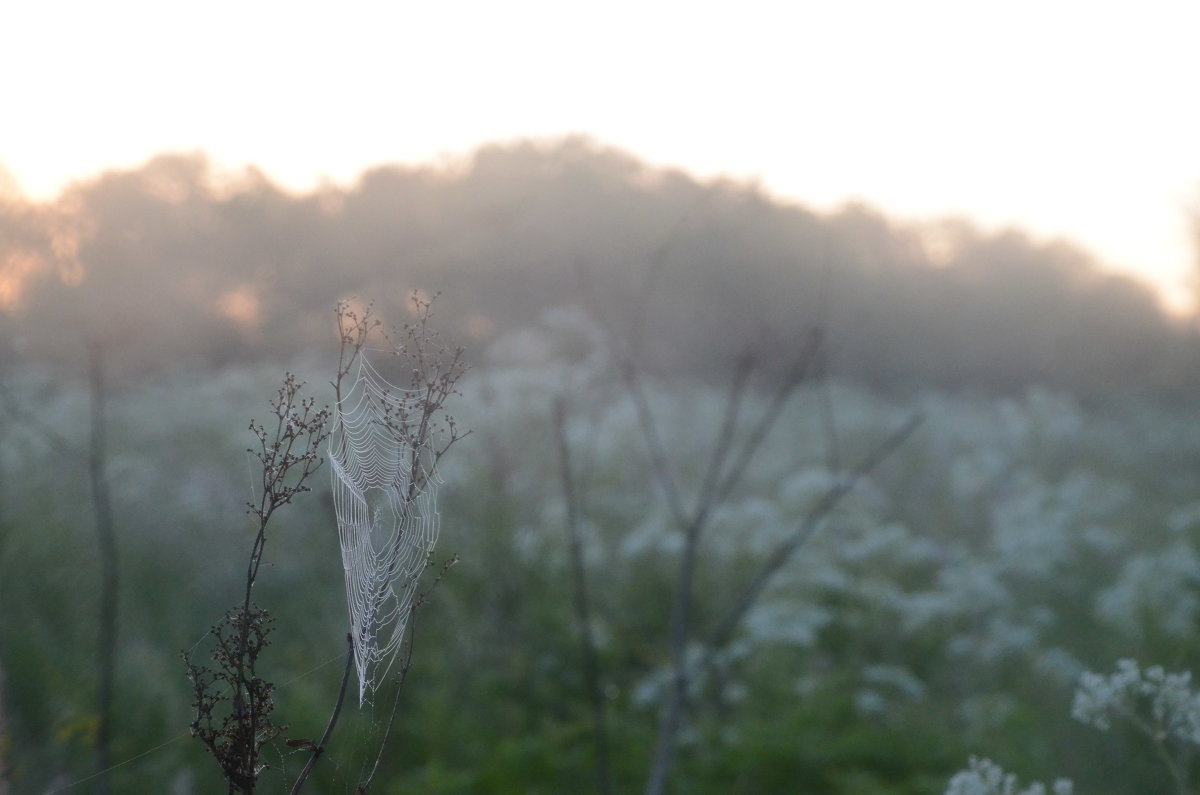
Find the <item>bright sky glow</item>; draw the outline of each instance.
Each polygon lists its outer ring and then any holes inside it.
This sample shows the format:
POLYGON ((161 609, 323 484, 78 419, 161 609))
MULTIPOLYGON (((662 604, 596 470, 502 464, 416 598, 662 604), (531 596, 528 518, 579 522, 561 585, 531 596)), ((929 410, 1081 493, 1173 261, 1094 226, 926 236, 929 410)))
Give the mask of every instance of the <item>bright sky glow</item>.
POLYGON ((420 162, 464 154, 480 142, 581 132, 658 164, 681 166, 699 175, 755 179, 776 195, 823 210, 859 198, 903 219, 963 214, 991 227, 1015 223, 1042 237, 1067 236, 1118 269, 1140 272, 1179 302, 1194 256, 1188 241, 1187 208, 1200 197, 1200 45, 1200 4, 1194 0, 1144 0, 1136 4, 1053 0, 977 3, 960 0, 841 0, 834 2, 623 0, 584 4, 546 0, 316 3, 245 0, 184 4, 145 0, 7 2, 0 12, 0 161, 28 194, 46 199, 70 181, 116 166, 130 168, 163 151, 205 150, 226 167, 256 164, 284 185, 307 189, 323 178, 349 184, 363 168, 386 162, 420 162))

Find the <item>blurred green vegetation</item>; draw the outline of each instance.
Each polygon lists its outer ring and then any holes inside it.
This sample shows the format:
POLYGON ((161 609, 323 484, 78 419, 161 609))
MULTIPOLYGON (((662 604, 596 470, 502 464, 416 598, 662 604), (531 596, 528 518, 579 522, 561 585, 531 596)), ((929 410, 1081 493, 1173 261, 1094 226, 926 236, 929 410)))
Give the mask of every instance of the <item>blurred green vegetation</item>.
MULTIPOLYGON (((1073 776, 1081 792, 1163 792, 1164 774, 1132 733, 1101 734, 1070 720, 1070 702, 1077 675, 1127 656, 1186 669, 1195 658, 1200 602, 1200 507, 1194 488, 1200 425, 1194 409, 1144 399, 1093 405, 1045 388, 1007 397, 929 390, 898 397, 833 379, 803 390, 706 536, 698 585, 700 622, 711 622, 776 541, 835 477, 826 404, 833 406, 840 460, 854 461, 916 407, 928 418, 916 436, 848 498, 769 590, 711 674, 702 678, 672 785, 672 792, 938 793, 972 753, 987 755, 1030 780, 1073 776)), ((439 561, 462 556, 415 621, 415 656, 376 790, 382 793, 551 793, 592 790, 594 747, 571 598, 564 508, 552 438, 551 399, 571 397, 568 436, 579 461, 586 539, 616 792, 640 789, 649 766, 669 657, 666 623, 679 540, 650 481, 640 430, 582 312, 555 312, 494 344, 468 379, 453 414, 474 433, 445 460, 439 561)), ((247 421, 264 415, 283 368, 262 363, 172 370, 117 382, 110 400, 110 459, 122 574, 114 760, 114 790, 188 793, 220 790, 219 771, 187 733, 190 692, 179 651, 202 654, 204 632, 238 599, 253 529, 242 504, 251 497, 247 421)), ((0 641, 9 776, 16 792, 53 791, 89 777, 95 716, 97 560, 85 469, 87 425, 83 379, 31 365, 8 370, 2 387, 13 418, 0 432, 0 641)), ((277 516, 254 600, 278 618, 263 670, 278 684, 276 713, 292 737, 319 737, 336 692, 347 624, 333 510, 324 484, 277 516)), ((650 391, 674 465, 686 474, 716 433, 723 391, 695 376, 656 378, 650 391)), ((309 791, 349 793, 370 764, 394 693, 387 685, 362 709, 350 704, 309 791)), ((304 761, 301 753, 277 743, 261 791, 280 791, 304 761)), ((306 359, 292 365, 323 401, 331 365, 306 359)))
MULTIPOLYGON (((375 792, 548 793, 592 790, 595 744, 578 639, 551 405, 561 395, 570 407, 566 429, 580 479, 586 562, 609 726, 614 791, 640 790, 649 767, 670 660, 667 626, 681 539, 653 482, 643 437, 593 318, 602 314, 627 337, 647 376, 668 456, 685 483, 700 483, 736 359, 751 351, 758 367, 746 410, 750 415, 813 327, 829 340, 821 379, 801 391, 731 497, 717 508, 701 550, 696 621, 709 628, 771 549, 830 485, 916 409, 927 418, 919 432, 845 500, 773 584, 699 682, 672 783, 672 792, 939 793, 971 753, 989 756, 1027 780, 1072 776, 1083 793, 1165 792, 1165 774, 1134 732, 1098 733, 1069 717, 1076 678, 1127 656, 1183 671, 1195 665, 1200 604, 1200 435, 1195 324, 1164 316, 1145 286, 1105 273, 1084 251, 1010 230, 986 233, 963 221, 901 224, 859 205, 824 215, 774 201, 756 188, 655 169, 582 139, 553 144, 487 147, 454 168, 379 167, 350 188, 289 195, 255 172, 220 181, 203 157, 166 157, 78 184, 53 203, 0 203, 0 656, 6 772, 15 792, 89 791, 96 729, 98 557, 87 476, 87 389, 81 355, 87 342, 103 345, 109 360, 109 461, 121 571, 114 791, 220 791, 219 771, 188 733, 191 693, 179 652, 203 656, 206 630, 237 602, 254 528, 244 509, 256 477, 244 451, 288 365, 326 402, 336 353, 331 308, 344 296, 374 297, 383 316, 400 319, 412 290, 441 291, 434 325, 467 346, 475 366, 452 413, 474 433, 445 459, 439 562, 461 556, 415 621, 415 657, 375 792)), ((319 737, 340 679, 347 621, 333 507, 324 483, 275 520, 254 600, 278 619, 263 669, 274 681, 287 737, 319 737)), ((389 684, 364 708, 349 707, 308 792, 350 793, 371 763, 394 696, 389 684)), ((261 791, 282 791, 303 762, 303 752, 277 743, 261 791)))

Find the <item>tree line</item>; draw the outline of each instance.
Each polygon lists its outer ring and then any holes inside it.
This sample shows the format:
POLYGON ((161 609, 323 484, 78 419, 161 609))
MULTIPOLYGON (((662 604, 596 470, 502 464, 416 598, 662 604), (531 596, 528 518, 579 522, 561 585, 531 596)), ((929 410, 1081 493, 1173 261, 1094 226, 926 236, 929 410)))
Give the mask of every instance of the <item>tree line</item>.
POLYGON ((442 294, 440 323, 475 351, 553 306, 604 307, 612 318, 639 318, 636 338, 642 360, 660 372, 719 373, 746 350, 777 354, 819 326, 830 341, 828 367, 835 373, 879 386, 940 386, 1009 392, 1037 382, 1087 395, 1129 390, 1184 394, 1196 387, 1195 331, 1164 314, 1148 286, 1104 271, 1088 253, 1064 241, 1037 241, 1019 230, 985 231, 964 220, 903 224, 861 204, 822 214, 772 197, 753 184, 698 180, 678 170, 656 168, 582 137, 548 143, 523 142, 482 147, 458 164, 417 166, 389 165, 367 170, 354 185, 289 193, 256 169, 223 176, 203 154, 162 155, 133 170, 114 171, 74 184, 53 201, 36 204, 10 193, 0 203, 0 361, 28 355, 59 361, 79 355, 79 336, 99 341, 141 368, 185 359, 213 365, 264 356, 289 357, 329 344, 327 308, 343 297, 370 296, 389 314, 401 312, 413 290, 442 294))

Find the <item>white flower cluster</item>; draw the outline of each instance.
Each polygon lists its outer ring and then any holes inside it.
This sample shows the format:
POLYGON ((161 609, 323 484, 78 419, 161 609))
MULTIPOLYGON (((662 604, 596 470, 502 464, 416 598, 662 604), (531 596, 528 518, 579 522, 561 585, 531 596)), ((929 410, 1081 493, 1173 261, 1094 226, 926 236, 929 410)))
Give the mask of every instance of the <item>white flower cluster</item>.
POLYGON ((1111 585, 1099 593, 1096 599, 1096 613, 1099 618, 1134 638, 1141 639, 1153 628, 1173 638, 1186 638, 1194 629, 1200 610, 1200 600, 1193 591, 1200 580, 1200 557, 1190 539, 1182 537, 1166 542, 1161 549, 1143 551, 1130 555, 1111 585))
POLYGON ((1115 673, 1105 676, 1090 671, 1082 675, 1074 697, 1072 717, 1099 730, 1109 730, 1115 717, 1127 719, 1143 730, 1149 729, 1154 735, 1172 738, 1187 743, 1200 744, 1200 694, 1195 693, 1190 686, 1190 672, 1168 673, 1160 666, 1153 666, 1142 671, 1135 660, 1124 659, 1118 662, 1115 673))
POLYGON ((1066 779, 1058 779, 1048 790, 1044 784, 1036 782, 1021 790, 1017 777, 989 760, 970 757, 969 768, 958 773, 950 780, 945 795, 1045 795, 1049 792, 1053 795, 1073 795, 1074 789, 1072 782, 1066 779))

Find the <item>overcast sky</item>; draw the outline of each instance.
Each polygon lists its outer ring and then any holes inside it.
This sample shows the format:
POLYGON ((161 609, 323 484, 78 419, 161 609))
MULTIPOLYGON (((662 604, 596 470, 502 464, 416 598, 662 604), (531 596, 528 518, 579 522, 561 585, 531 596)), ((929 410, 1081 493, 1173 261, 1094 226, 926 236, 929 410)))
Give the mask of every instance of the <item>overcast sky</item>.
POLYGON ((1185 209, 1200 198, 1200 3, 1195 0, 1090 1, 846 0, 819 2, 574 2, 542 0, 313 3, 215 0, 200 4, 152 0, 5 2, 0 19, 0 161, 27 193, 50 197, 65 183, 114 166, 136 166, 160 152, 205 150, 223 167, 257 164, 284 185, 305 189, 324 177, 347 184, 365 167, 386 162, 414 163, 461 156, 481 142, 582 132, 658 164, 683 166, 699 175, 754 179, 778 196, 822 209, 859 198, 903 219, 963 214, 990 226, 1017 223, 1041 237, 1068 236, 1114 267, 1138 271, 1177 293, 1191 264, 1185 209))

